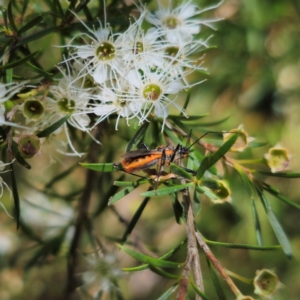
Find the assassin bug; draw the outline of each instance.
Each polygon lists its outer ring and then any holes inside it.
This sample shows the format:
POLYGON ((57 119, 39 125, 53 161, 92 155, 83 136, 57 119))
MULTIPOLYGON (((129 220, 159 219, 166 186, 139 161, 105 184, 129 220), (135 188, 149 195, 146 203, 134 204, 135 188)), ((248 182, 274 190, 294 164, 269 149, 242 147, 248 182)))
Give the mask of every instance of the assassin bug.
MULTIPOLYGON (((210 133, 220 133, 211 131, 204 134, 199 138, 194 141, 189 147, 183 146, 179 144, 175 147, 169 145, 165 146, 161 145, 154 149, 150 149, 144 144, 142 144, 142 148, 137 150, 130 151, 122 155, 123 159, 121 162, 114 164, 114 167, 127 173, 134 174, 132 173, 141 170, 145 172, 150 175, 153 175, 153 172, 149 171, 152 166, 157 165, 158 167, 158 172, 156 172, 156 178, 160 178, 160 172, 162 167, 169 166, 172 162, 176 162, 188 156, 190 152, 190 148, 206 135, 210 133)), ((195 175, 196 173, 195 171, 185 168, 183 168, 187 171, 195 175)), ((165 179, 175 178, 175 174, 170 175, 165 179)))

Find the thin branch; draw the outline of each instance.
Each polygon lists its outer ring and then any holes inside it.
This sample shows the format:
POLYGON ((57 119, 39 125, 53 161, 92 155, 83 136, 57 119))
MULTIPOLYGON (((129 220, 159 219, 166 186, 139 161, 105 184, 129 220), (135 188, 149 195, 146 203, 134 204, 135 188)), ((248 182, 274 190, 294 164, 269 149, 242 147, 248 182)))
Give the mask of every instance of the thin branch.
MULTIPOLYGON (((204 292, 204 287, 199 255, 195 233, 194 217, 192 208, 188 188, 183 193, 183 200, 185 208, 186 216, 187 246, 188 244, 187 251, 188 251, 186 264, 183 271, 183 279, 180 284, 179 293, 178 291, 177 299, 179 300, 183 299, 187 292, 187 280, 191 269, 192 269, 195 283, 200 290, 204 292)), ((200 300, 202 299, 198 294, 195 300, 200 300)))
POLYGON ((232 291, 236 296, 237 298, 242 296, 243 295, 234 283, 229 276, 226 271, 211 251, 207 244, 205 242, 201 235, 197 230, 196 233, 196 237, 198 242, 200 246, 203 250, 207 258, 210 260, 214 267, 219 273, 226 282, 232 291))
MULTIPOLYGON (((79 201, 78 209, 78 213, 77 217, 75 221, 75 231, 71 242, 68 256, 67 267, 67 274, 66 292, 65 300, 72 299, 74 292, 78 285, 76 281, 75 275, 76 269, 78 265, 78 249, 85 221, 88 216, 88 210, 92 194, 94 183, 98 180, 95 171, 87 169, 86 174, 86 178, 84 186, 84 190, 81 197, 79 201)), ((89 148, 90 150, 87 157, 87 160, 92 163, 97 161, 98 151, 97 147, 94 146, 98 145, 94 142, 92 142, 89 148)))

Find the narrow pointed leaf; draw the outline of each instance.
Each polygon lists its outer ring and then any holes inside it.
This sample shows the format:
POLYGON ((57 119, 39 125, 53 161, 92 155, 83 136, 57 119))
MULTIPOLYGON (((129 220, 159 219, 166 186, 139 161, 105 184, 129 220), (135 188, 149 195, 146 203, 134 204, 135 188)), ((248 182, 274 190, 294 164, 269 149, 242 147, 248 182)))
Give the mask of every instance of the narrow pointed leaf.
POLYGON ((174 163, 172 163, 170 164, 171 168, 171 172, 177 174, 175 175, 179 175, 181 177, 192 180, 194 179, 194 175, 193 177, 192 172, 194 170, 190 170, 191 172, 188 171, 174 163))
POLYGON ((259 246, 262 246, 263 242, 262 241, 262 233, 260 224, 259 219, 257 212, 255 203, 252 197, 251 200, 251 207, 253 219, 254 223, 255 231, 256 240, 259 246))
POLYGON ((11 174, 12 194, 13 192, 14 204, 15 216, 17 228, 18 229, 20 225, 20 202, 18 190, 17 186, 17 182, 15 177, 14 168, 13 164, 10 164, 11 174))
POLYGON ((144 179, 142 180, 138 180, 134 182, 117 181, 114 182, 114 185, 117 186, 132 186, 136 187, 142 184, 148 183, 149 182, 148 179, 144 179))
POLYGON ((186 122, 191 121, 198 120, 205 117, 209 115, 210 114, 204 114, 200 115, 192 115, 187 117, 183 115, 169 115, 168 117, 173 120, 176 119, 180 121, 184 121, 186 122))
POLYGON ((150 265, 150 270, 159 275, 163 277, 175 280, 180 280, 180 276, 172 274, 168 272, 162 270, 162 269, 151 266, 150 265))
POLYGON ((8 69, 16 67, 23 64, 27 61, 34 57, 38 52, 37 50, 36 52, 34 52, 25 57, 22 58, 16 61, 14 61, 10 63, 5 64, 1 66, 0 65, 0 69, 8 69))
POLYGON ((278 250, 282 248, 282 246, 281 245, 265 246, 261 246, 246 244, 228 243, 213 241, 205 239, 205 242, 209 245, 211 245, 221 247, 237 249, 257 250, 263 251, 278 250))
POLYGON ((35 65, 34 65, 27 61, 26 63, 31 69, 37 73, 42 75, 50 79, 52 79, 53 74, 41 69, 42 68, 39 68, 35 65))
POLYGON ((263 193, 257 189, 260 198, 267 214, 269 221, 274 232, 278 240, 282 247, 284 252, 287 256, 287 257, 292 258, 292 251, 291 246, 288 239, 281 226, 274 213, 273 212, 268 200, 265 197, 263 193))
POLYGON ((57 9, 59 13, 60 18, 63 18, 64 16, 64 12, 61 5, 59 0, 53 0, 53 2, 57 9))
POLYGON ((43 16, 41 15, 39 15, 37 16, 31 20, 21 28, 18 30, 18 34, 24 33, 25 32, 29 30, 30 29, 43 21, 43 16))
POLYGON ((196 215, 198 215, 200 213, 201 207, 201 193, 199 193, 197 189, 194 189, 193 200, 193 210, 196 215))
POLYGON ((204 157, 197 172, 197 179, 201 179, 205 172, 207 170, 213 165, 228 152, 238 138, 238 134, 232 134, 232 136, 215 152, 204 157))
POLYGON ((129 186, 122 190, 117 193, 111 197, 110 198, 108 202, 108 205, 112 205, 113 204, 120 200, 134 190, 136 187, 133 186, 129 186))
POLYGON ((60 27, 58 26, 52 26, 54 27, 47 28, 36 33, 34 33, 30 35, 22 37, 16 45, 16 47, 20 46, 39 39, 42 38, 42 37, 55 32, 55 31, 60 30, 60 27))
POLYGON ((178 286, 177 282, 176 284, 172 286, 162 295, 158 298, 156 299, 159 300, 166 300, 175 292, 178 287, 178 286))
POLYGON ((157 197, 169 195, 169 194, 174 193, 189 187, 193 186, 195 184, 192 182, 187 183, 182 185, 177 185, 169 187, 156 190, 150 191, 145 192, 141 194, 141 196, 146 197, 157 197))
POLYGON ((223 123, 229 119, 231 117, 230 116, 223 118, 223 119, 211 122, 203 123, 201 123, 189 124, 190 126, 202 128, 218 125, 223 123))
POLYGON ((210 261, 207 258, 207 264, 208 262, 209 269, 213 284, 219 300, 225 300, 227 299, 224 292, 222 288, 222 286, 219 279, 215 269, 212 265, 210 261))
POLYGON ((265 192, 266 191, 272 195, 285 203, 290 205, 298 209, 300 209, 300 205, 290 200, 281 194, 274 188, 270 186, 269 188, 265 188, 265 192))
POLYGON ((191 93, 191 89, 189 89, 187 93, 187 95, 183 106, 183 110, 181 111, 180 115, 184 117, 184 110, 185 112, 189 104, 190 100, 191 93))
POLYGON ((80 165, 88 169, 90 169, 99 172, 113 172, 118 170, 113 166, 115 164, 111 163, 80 163, 80 165))
POLYGON ((122 239, 122 243, 123 245, 126 241, 128 237, 131 233, 132 231, 135 227, 147 204, 149 202, 150 198, 144 198, 144 199, 135 213, 133 217, 128 225, 124 234, 123 235, 122 239))
MULTIPOLYGON (((169 258, 174 254, 180 250, 185 244, 186 246, 187 240, 184 240, 176 247, 172 249, 157 259, 165 259, 169 258)), ((149 266, 148 264, 144 264, 139 266, 130 268, 123 268, 124 271, 130 271, 128 272, 137 271, 143 270, 149 268, 149 266)))
POLYGON ((138 148, 138 147, 141 143, 143 140, 148 127, 150 123, 148 122, 146 122, 142 125, 141 125, 135 134, 129 142, 126 148, 126 152, 128 152, 134 148, 138 148))
POLYGON ((152 257, 133 250, 127 247, 117 244, 118 247, 129 255, 142 262, 150 265, 155 267, 162 268, 178 268, 183 266, 183 263, 178 263, 164 260, 155 258, 152 257))
POLYGON ((174 212, 174 215, 177 223, 180 224, 181 218, 185 217, 184 216, 183 208, 179 201, 178 200, 177 193, 171 193, 169 195, 171 199, 174 212))
POLYGON ((191 284, 193 288, 197 295, 198 295, 204 300, 210 300, 210 298, 203 293, 196 285, 193 281, 190 281, 191 284))
POLYGON ((300 178, 300 173, 286 172, 288 173, 279 173, 281 172, 275 173, 263 171, 257 171, 258 173, 263 174, 268 176, 284 178, 290 178, 288 179, 296 178, 300 178))
POLYGON ((66 115, 66 116, 62 118, 53 124, 51 125, 47 128, 43 130, 36 134, 37 137, 41 138, 46 137, 53 133, 54 132, 60 127, 69 119, 71 115, 66 115))
POLYGON ((14 21, 14 13, 12 11, 12 1, 10 1, 7 8, 7 14, 10 25, 13 30, 13 31, 17 32, 18 30, 16 25, 14 21))
POLYGON ((234 166, 236 171, 237 171, 242 181, 243 185, 244 188, 250 198, 252 198, 253 194, 253 190, 252 185, 248 177, 244 172, 239 166, 234 166))

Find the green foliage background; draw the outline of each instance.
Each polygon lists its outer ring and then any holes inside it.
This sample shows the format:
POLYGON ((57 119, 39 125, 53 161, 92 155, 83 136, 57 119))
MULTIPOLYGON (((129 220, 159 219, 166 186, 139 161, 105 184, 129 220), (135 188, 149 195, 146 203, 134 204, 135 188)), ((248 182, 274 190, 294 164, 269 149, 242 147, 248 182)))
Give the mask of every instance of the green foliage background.
MULTIPOLYGON (((210 43, 217 47, 206 52, 203 65, 208 69, 209 75, 199 74, 206 82, 192 89, 190 105, 186 113, 192 115, 209 113, 204 122, 211 122, 230 117, 212 130, 229 130, 243 124, 246 131, 260 142, 267 142, 264 147, 248 150, 239 157, 262 157, 267 150, 278 143, 287 148, 292 157, 289 170, 293 172, 299 172, 300 166, 299 136, 300 128, 300 110, 299 93, 300 85, 299 56, 300 6, 297 1, 228 0, 223 2, 212 14, 216 17, 225 19, 218 23, 210 43)), ((21 203, 21 226, 17 231, 15 221, 0 211, 0 299, 64 299, 67 275, 66 264, 76 217, 79 207, 80 196, 86 187, 86 169, 82 168, 74 158, 56 157, 56 163, 51 165, 45 146, 43 154, 30 160, 31 171, 18 166, 16 173, 21 203), (66 171, 63 178, 55 177, 66 171)), ((274 268, 285 288, 281 289, 273 299, 296 299, 300 295, 299 278, 300 241, 299 234, 299 210, 270 197, 271 204, 291 243, 294 255, 292 259, 287 258, 281 250, 259 251, 210 247, 224 267, 247 278, 253 278, 257 269, 274 268)), ((93 175, 92 199, 89 205, 89 222, 85 222, 80 244, 80 256, 76 273, 79 280, 84 272, 94 270, 97 263, 90 263, 88 258, 92 255, 95 245, 102 245, 108 253, 113 252, 122 267, 135 266, 136 261, 117 249, 113 241, 122 238, 126 226, 112 208, 107 207, 108 197, 118 190, 113 184, 114 180, 125 177, 121 172, 109 173, 97 173, 93 175)), ((237 175, 230 174, 233 204, 213 205, 206 199, 196 220, 198 228, 207 239, 221 242, 255 244, 255 235, 249 199, 237 175)), ((16 55, 22 57, 39 50, 35 58, 42 70, 52 73, 66 50, 52 46, 64 44, 82 27, 70 17, 63 22, 54 15, 60 13, 55 1, 29 1, 23 20, 23 24, 41 14, 44 19, 42 23, 27 32, 28 36, 45 28, 52 28, 42 37, 19 49, 16 55)), ((138 250, 161 255, 177 245, 185 238, 185 227, 175 222, 171 202, 168 197, 151 199, 131 236, 131 242, 136 243, 138 250)), ((102 145, 93 145, 90 157, 95 162, 117 162, 137 128, 121 122, 117 133, 114 129, 114 121, 101 123, 98 133, 102 145)), ((139 272, 125 275, 118 280, 124 299, 156 299, 175 282, 161 277, 148 270, 139 272)), ((124 220, 130 220, 143 199, 138 195, 146 190, 143 186, 115 204, 115 208, 124 220)), ((289 179, 271 177, 265 180, 276 187, 291 200, 299 204, 299 178, 289 179)), ((257 206, 266 245, 274 245, 278 243, 261 206, 257 206)), ((122 10, 124 27, 127 21, 125 8, 115 0, 106 9, 112 25, 122 10), (122 9, 116 10, 118 4, 122 9)), ((103 15, 102 1, 90 1, 87 6, 92 13, 90 25, 96 15, 101 19, 103 15)), ((14 75, 27 78, 37 76, 24 64, 14 69, 14 75)), ((209 275, 204 275, 207 294, 213 299, 217 298, 209 275)), ((20 29, 18 8, 25 2, 13 1, 12 7, 16 25, 20 29)), ((77 297, 90 300, 94 286, 86 286, 86 292, 79 290, 77 297)), ((183 262, 187 251, 183 246, 172 260, 183 262)), ((244 294, 252 294, 253 286, 237 282, 244 294)), ((149 130, 146 140, 155 147, 155 126, 152 127, 153 138, 149 130)), ((12 203, 6 194, 1 200, 12 212, 12 203)), ((105 277, 105 272, 100 267, 98 285, 105 277)), ((204 274, 208 274, 204 256, 201 256, 204 274)), ((68 1, 59 1, 67 14, 68 1)), ((3 47, 10 37, 2 36, 0 43, 3 47)), ((86 148, 88 137, 82 137, 81 145, 86 148)), ((224 287, 228 299, 234 299, 229 290, 224 287)), ((9 174, 3 174, 3 179, 9 183, 9 174)), ((201 5, 211 5, 212 1, 202 1, 201 5)), ((105 299, 116 299, 116 295, 107 295, 105 299)), ((85 3, 73 1, 74 7, 85 3)), ((211 29, 204 29, 209 37, 211 29)), ((154 8, 156 4, 150 3, 149 7, 154 8)), ((137 179, 127 176, 128 181, 137 179)))

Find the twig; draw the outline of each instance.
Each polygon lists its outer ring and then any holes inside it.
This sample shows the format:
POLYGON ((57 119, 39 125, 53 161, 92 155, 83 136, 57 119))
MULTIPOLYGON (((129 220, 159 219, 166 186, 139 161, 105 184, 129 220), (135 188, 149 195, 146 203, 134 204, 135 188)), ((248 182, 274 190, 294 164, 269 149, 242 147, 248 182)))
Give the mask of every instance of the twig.
POLYGON ((196 232, 196 237, 198 242, 200 246, 203 250, 206 256, 210 261, 213 265, 215 269, 216 269, 226 282, 232 291, 236 296, 237 298, 242 296, 243 295, 231 279, 224 268, 223 267, 213 254, 208 246, 203 239, 201 235, 197 230, 196 232))
MULTIPOLYGON (((187 250, 188 251, 187 256, 187 260, 183 272, 183 279, 182 279, 177 297, 178 300, 184 299, 185 294, 186 296, 187 289, 188 277, 191 269, 192 269, 196 286, 202 291, 204 291, 203 279, 201 271, 200 259, 199 256, 195 234, 194 216, 191 204, 190 197, 188 189, 183 191, 183 200, 185 208, 186 216, 187 244, 188 245, 187 250)), ((202 299, 198 294, 195 300, 200 300, 202 299)))
MULTIPOLYGON (((81 236, 85 221, 87 217, 89 204, 91 199, 92 192, 94 184, 97 179, 96 172, 88 169, 86 174, 86 178, 83 192, 79 202, 77 219, 75 221, 75 231, 71 243, 68 256, 67 267, 67 277, 66 292, 65 300, 72 299, 74 292, 78 285, 75 278, 75 274, 76 268, 78 264, 78 248, 81 236)), ((87 160, 92 163, 97 161, 98 149, 94 146, 97 145, 94 141, 90 146, 90 150, 87 157, 87 160)))

